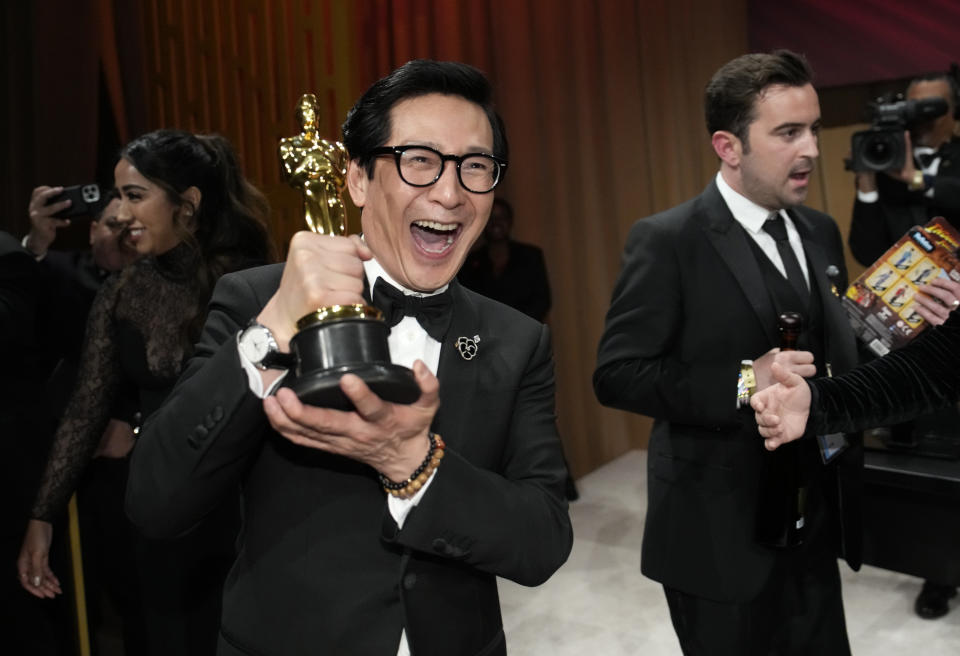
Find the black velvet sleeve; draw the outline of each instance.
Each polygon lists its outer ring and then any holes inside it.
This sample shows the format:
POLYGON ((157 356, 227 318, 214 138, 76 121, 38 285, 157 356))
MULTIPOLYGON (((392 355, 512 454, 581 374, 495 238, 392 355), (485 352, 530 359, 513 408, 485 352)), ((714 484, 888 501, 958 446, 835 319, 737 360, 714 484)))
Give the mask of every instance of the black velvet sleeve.
POLYGON ((809 425, 817 434, 841 431, 849 432, 908 420, 957 401, 960 394, 960 315, 954 313, 944 325, 929 330, 906 346, 837 378, 819 378, 810 383, 812 395, 809 425))

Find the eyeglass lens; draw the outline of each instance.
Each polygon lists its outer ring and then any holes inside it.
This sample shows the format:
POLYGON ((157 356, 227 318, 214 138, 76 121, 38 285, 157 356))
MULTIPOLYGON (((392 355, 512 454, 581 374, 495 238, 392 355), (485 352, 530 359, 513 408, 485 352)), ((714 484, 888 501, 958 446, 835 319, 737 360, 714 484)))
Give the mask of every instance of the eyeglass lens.
MULTIPOLYGON (((404 150, 400 156, 400 172, 403 179, 411 185, 430 185, 442 174, 444 160, 439 153, 427 148, 412 147, 404 150)), ((465 157, 460 164, 458 173, 460 180, 464 187, 473 192, 484 193, 491 190, 497 183, 499 176, 499 165, 493 158, 485 155, 478 154, 465 157)))

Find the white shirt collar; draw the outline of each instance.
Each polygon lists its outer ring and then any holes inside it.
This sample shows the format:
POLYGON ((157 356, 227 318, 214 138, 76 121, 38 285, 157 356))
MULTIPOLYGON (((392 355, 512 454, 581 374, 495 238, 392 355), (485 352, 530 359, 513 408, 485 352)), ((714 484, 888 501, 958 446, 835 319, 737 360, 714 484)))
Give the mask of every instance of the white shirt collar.
MULTIPOLYGON (((756 235, 762 232, 764 224, 771 212, 747 198, 732 188, 723 177, 722 172, 717 172, 716 183, 719 191, 735 219, 747 230, 752 234, 756 235)), ((784 211, 780 209, 779 213, 789 222, 789 218, 784 211)))

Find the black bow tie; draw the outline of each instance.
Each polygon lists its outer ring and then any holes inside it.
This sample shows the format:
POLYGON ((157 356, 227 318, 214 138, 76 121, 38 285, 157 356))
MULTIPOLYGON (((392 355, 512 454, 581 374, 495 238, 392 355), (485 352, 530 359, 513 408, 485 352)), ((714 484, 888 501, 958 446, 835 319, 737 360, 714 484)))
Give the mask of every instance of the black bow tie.
POLYGON ((415 317, 423 329, 435 340, 442 341, 449 326, 451 315, 451 301, 449 288, 442 293, 423 297, 405 294, 379 277, 374 286, 372 297, 373 305, 383 312, 385 324, 391 328, 398 324, 406 315, 415 317))
POLYGON ((937 152, 923 152, 921 153, 917 153, 915 157, 917 161, 922 169, 927 169, 932 163, 937 156, 937 152))

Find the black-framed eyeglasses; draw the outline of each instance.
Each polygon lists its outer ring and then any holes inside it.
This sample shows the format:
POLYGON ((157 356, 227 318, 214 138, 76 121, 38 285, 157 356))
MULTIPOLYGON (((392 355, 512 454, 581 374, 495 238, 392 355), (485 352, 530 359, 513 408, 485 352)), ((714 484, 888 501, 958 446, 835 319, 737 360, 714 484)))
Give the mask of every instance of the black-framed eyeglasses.
POLYGON ((414 145, 386 146, 376 148, 370 151, 371 156, 393 155, 400 178, 407 184, 417 187, 425 187, 436 183, 442 175, 445 163, 449 161, 455 161, 458 181, 467 191, 480 194, 491 192, 497 185, 505 173, 507 161, 493 155, 481 153, 469 153, 461 156, 441 153, 430 147, 414 145))

